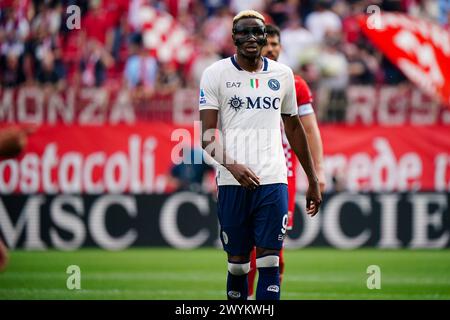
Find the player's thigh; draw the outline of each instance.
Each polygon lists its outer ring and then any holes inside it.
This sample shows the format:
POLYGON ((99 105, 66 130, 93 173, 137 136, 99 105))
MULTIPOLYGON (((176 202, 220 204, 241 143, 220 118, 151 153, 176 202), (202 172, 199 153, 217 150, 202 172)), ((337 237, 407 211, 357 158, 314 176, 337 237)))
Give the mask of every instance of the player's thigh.
POLYGON ((288 193, 286 184, 275 184, 271 185, 263 186, 262 192, 257 196, 261 197, 259 206, 255 209, 254 216, 254 234, 255 244, 257 248, 257 257, 259 252, 264 249, 268 252, 271 250, 277 252, 282 249, 284 239, 286 234, 288 203, 288 193))
POLYGON ((252 229, 252 222, 250 216, 249 191, 240 186, 219 186, 218 199, 218 216, 220 227, 220 237, 224 250, 228 253, 229 257, 247 257, 247 261, 250 252, 254 246, 254 243, 252 229))

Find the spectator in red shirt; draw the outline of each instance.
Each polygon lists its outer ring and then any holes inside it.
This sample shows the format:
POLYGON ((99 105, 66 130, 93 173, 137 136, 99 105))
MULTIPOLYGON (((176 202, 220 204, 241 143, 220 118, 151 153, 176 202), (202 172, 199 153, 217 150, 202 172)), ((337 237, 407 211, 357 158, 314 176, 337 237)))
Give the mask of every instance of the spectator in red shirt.
POLYGON ((108 19, 106 10, 100 6, 99 0, 90 2, 90 9, 84 17, 81 22, 81 29, 83 30, 86 40, 94 39, 98 41, 105 46, 107 50, 111 52, 112 38, 112 30, 108 19))
POLYGON ((111 53, 115 60, 119 60, 119 53, 122 41, 126 32, 126 19, 128 11, 129 5, 129 0, 102 0, 102 10, 105 14, 106 18, 106 24, 108 25, 108 29, 111 34, 111 53))

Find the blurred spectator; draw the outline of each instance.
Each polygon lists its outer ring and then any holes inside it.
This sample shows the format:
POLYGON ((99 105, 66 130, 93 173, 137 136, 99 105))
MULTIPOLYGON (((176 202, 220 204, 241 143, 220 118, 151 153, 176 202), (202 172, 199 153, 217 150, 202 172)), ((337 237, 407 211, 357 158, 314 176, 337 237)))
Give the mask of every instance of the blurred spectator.
POLYGON ((267 2, 266 0, 248 0, 244 1, 240 0, 230 0, 230 7, 233 13, 235 14, 241 11, 250 9, 255 10, 260 12, 264 12, 267 2))
POLYGON ((282 29, 285 28, 291 14, 295 14, 299 8, 298 0, 290 1, 283 0, 279 1, 272 1, 268 4, 267 11, 272 19, 274 24, 278 26, 282 29))
POLYGON ((106 78, 106 69, 113 65, 113 58, 99 42, 93 39, 92 39, 86 43, 81 61, 80 60, 81 81, 81 85, 90 87, 95 86, 97 87, 100 86, 105 82, 106 78))
POLYGON ((128 88, 129 88, 135 91, 132 93, 140 97, 149 97, 153 95, 156 82, 156 78, 158 73, 158 68, 156 59, 151 56, 147 50, 143 46, 141 34, 135 34, 132 38, 130 46, 130 55, 126 62, 125 66, 124 75, 128 88))
POLYGON ((406 12, 406 9, 404 5, 402 0, 382 0, 381 5, 381 9, 384 11, 391 11, 406 12))
POLYGON ((406 8, 406 12, 410 15, 421 18, 430 20, 439 20, 439 3, 435 0, 410 0, 406 2, 410 5, 406 8))
POLYGON ((439 10, 439 22, 442 24, 447 26, 447 28, 450 24, 450 0, 438 0, 439 10))
POLYGON ((91 0, 89 4, 89 10, 83 18, 81 23, 82 25, 82 30, 84 34, 86 41, 93 39, 99 42, 104 45, 107 51, 111 52, 113 36, 113 31, 109 22, 106 9, 101 6, 101 0, 91 0))
POLYGON ((23 5, 18 1, 13 1, 11 7, 6 7, 1 10, 0 17, 0 27, 9 38, 13 38, 19 41, 23 42, 29 35, 30 30, 29 15, 29 4, 23 5))
POLYGON ((219 12, 222 8, 227 7, 230 5, 230 0, 202 0, 200 1, 206 10, 207 16, 209 17, 217 13, 218 10, 219 12))
POLYGON ((0 54, 4 56, 8 56, 11 52, 17 56, 21 56, 24 51, 24 42, 29 33, 29 29, 28 22, 23 19, 19 19, 12 9, 6 7, 2 12, 0 23, 0 54))
POLYGON ((21 65, 22 65, 20 57, 14 52, 9 52, 6 56, 2 56, 0 60, 0 64, 2 72, 0 73, 1 85, 5 87, 14 87, 21 84, 25 81, 25 77, 21 65))
POLYGON ((324 39, 324 45, 322 50, 317 59, 318 67, 320 71, 321 77, 319 84, 318 101, 318 115, 320 120, 335 121, 343 121, 345 117, 345 109, 347 104, 346 91, 349 80, 349 69, 348 62, 345 56, 340 50, 340 42, 339 35, 327 35, 324 39))
POLYGON ((450 31, 450 9, 447 13, 447 23, 443 25, 444 29, 446 29, 449 33, 450 31))
POLYGON ((234 45, 231 39, 230 32, 232 28, 232 22, 233 16, 228 7, 224 6, 217 10, 215 14, 206 21, 203 27, 202 32, 204 39, 206 39, 211 43, 215 43, 213 44, 217 47, 219 54, 223 57, 231 56, 234 52, 234 45))
POLYGON ((32 30, 44 29, 50 34, 54 35, 58 33, 61 27, 62 8, 60 3, 53 1, 48 2, 37 2, 38 6, 36 14, 32 21, 32 30))
POLYGON ((45 19, 40 22, 35 24, 36 28, 33 33, 33 37, 26 42, 26 54, 25 59, 26 63, 25 67, 28 80, 32 77, 36 77, 39 82, 43 80, 42 76, 46 73, 48 74, 50 65, 51 65, 52 73, 56 74, 50 78, 62 79, 65 75, 66 70, 62 58, 62 51, 60 38, 56 31, 54 33, 50 32, 51 29, 47 23, 44 23, 45 19))
POLYGON ((288 21, 285 29, 282 30, 281 35, 281 42, 283 50, 279 60, 280 62, 288 65, 295 71, 299 68, 301 60, 304 60, 305 58, 310 52, 315 51, 318 44, 312 33, 308 30, 302 27, 299 17, 295 14, 293 14, 288 21))
POLYGON ((122 41, 125 35, 125 28, 126 20, 125 15, 128 11, 129 1, 127 0, 102 0, 102 5, 103 11, 106 16, 106 21, 111 38, 110 48, 110 52, 116 61, 120 59, 119 54, 122 41))
POLYGON ((183 162, 180 164, 174 165, 171 170, 171 175, 170 179, 172 184, 174 184, 177 191, 189 190, 195 192, 201 192, 205 191, 203 184, 208 173, 214 171, 214 168, 207 164, 204 160, 203 150, 199 149, 190 149, 186 148, 182 151, 187 151, 183 156, 183 162), (200 159, 200 163, 195 162, 200 159))
POLYGON ((41 62, 41 65, 38 73, 37 74, 37 81, 41 84, 47 84, 57 86, 61 88, 63 84, 63 77, 58 73, 55 65, 55 61, 54 57, 52 53, 47 53, 49 54, 45 55, 41 62))
POLYGON ((402 72, 383 55, 381 62, 381 65, 384 72, 384 77, 383 81, 385 84, 392 85, 398 84, 407 81, 407 79, 402 72))
POLYGON ((187 82, 193 86, 198 87, 199 86, 201 77, 204 70, 213 63, 217 61, 221 58, 216 51, 216 46, 209 42, 203 42, 200 46, 198 55, 196 55, 195 59, 191 68, 190 75, 191 81, 187 82))
POLYGON ((342 31, 342 25, 340 17, 337 14, 330 10, 332 2, 331 0, 317 0, 316 7, 317 11, 314 11, 307 16, 305 23, 306 28, 311 31, 314 36, 318 42, 322 42, 322 41, 327 33, 334 33, 342 31))
POLYGON ((182 81, 181 77, 178 71, 176 63, 172 62, 166 63, 161 63, 158 71, 155 87, 156 92, 160 95, 170 95, 174 93, 180 86, 181 88, 182 81))
POLYGON ((378 69, 378 65, 377 60, 364 49, 360 49, 357 45, 353 44, 348 44, 345 50, 348 61, 348 66, 349 78, 350 84, 357 84, 362 85, 373 84, 375 81, 375 75, 378 69))
POLYGON ((344 39, 347 42, 351 43, 355 43, 365 38, 362 35, 361 29, 359 25, 358 19, 358 15, 365 11, 366 7, 364 1, 356 0, 352 0, 348 5, 343 13, 342 20, 342 28, 344 39))

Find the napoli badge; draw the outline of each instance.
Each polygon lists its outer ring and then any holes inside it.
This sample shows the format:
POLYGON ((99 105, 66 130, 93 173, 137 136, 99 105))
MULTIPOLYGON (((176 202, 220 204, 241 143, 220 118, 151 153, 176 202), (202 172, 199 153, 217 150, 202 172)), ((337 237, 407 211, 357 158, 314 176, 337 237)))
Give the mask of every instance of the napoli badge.
POLYGON ((274 91, 276 91, 280 89, 280 84, 278 80, 274 79, 270 79, 268 82, 268 84, 269 88, 273 90, 274 91))

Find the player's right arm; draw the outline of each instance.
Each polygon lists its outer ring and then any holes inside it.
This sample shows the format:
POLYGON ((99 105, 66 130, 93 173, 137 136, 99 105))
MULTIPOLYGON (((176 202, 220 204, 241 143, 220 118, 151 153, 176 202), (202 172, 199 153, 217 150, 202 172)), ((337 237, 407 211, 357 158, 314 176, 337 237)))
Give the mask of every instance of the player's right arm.
POLYGON ((316 172, 319 182, 321 192, 325 191, 325 177, 323 165, 323 147, 320 132, 314 112, 310 114, 299 117, 304 128, 307 138, 311 152, 316 172))
POLYGON ((203 73, 200 85, 200 99, 199 104, 201 125, 202 129, 201 141, 202 147, 212 158, 227 169, 242 186, 251 189, 256 188, 260 183, 259 178, 251 169, 244 165, 236 162, 237 161, 228 156, 221 142, 217 126, 218 120, 218 113, 220 108, 219 97, 219 82, 216 75, 212 72, 211 68, 207 68, 203 73))
POLYGON ((318 181, 313 163, 312 157, 304 129, 298 117, 297 103, 295 91, 294 77, 290 69, 288 73, 289 78, 287 82, 287 86, 285 99, 283 100, 281 110, 286 136, 292 149, 295 153, 307 176, 309 185, 306 193, 307 207, 307 214, 314 216, 318 212, 322 199, 318 181))
POLYGON ((238 163, 233 159, 227 155, 218 137, 217 130, 217 126, 218 110, 205 109, 207 110, 200 110, 200 118, 202 125, 202 148, 215 160, 226 168, 243 187, 253 189, 257 187, 260 183, 259 178, 251 169, 244 165, 238 163))
POLYGON ((313 100, 311 91, 307 83, 299 76, 294 76, 298 108, 298 112, 300 120, 304 128, 313 159, 314 165, 319 182, 321 192, 325 191, 325 178, 323 166, 323 146, 319 128, 312 104, 313 100))

